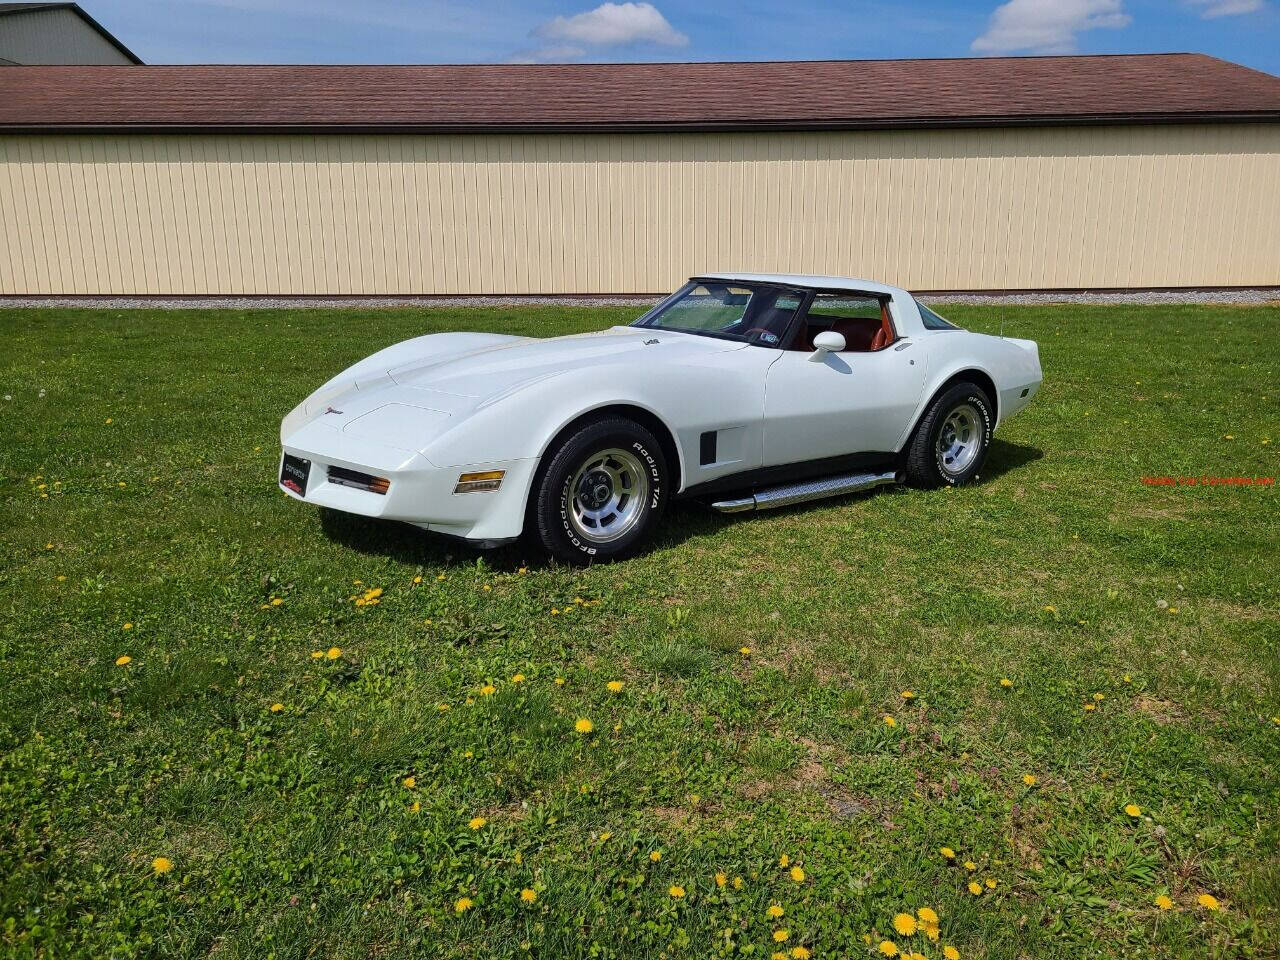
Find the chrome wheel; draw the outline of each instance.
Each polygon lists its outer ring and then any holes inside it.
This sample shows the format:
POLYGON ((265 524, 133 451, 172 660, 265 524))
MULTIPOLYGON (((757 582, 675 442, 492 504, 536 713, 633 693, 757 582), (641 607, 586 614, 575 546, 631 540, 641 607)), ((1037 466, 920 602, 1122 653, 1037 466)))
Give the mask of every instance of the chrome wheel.
POLYGON ((622 537, 636 525, 644 511, 650 488, 649 476, 639 459, 631 452, 614 448, 592 454, 579 468, 568 485, 571 500, 569 520, 576 534, 586 540, 596 543, 606 543, 622 537))
POLYGON ((981 416, 973 405, 965 403, 952 410, 945 420, 939 433, 936 448, 938 464, 947 475, 956 476, 965 472, 973 463, 979 454, 983 433, 981 416))

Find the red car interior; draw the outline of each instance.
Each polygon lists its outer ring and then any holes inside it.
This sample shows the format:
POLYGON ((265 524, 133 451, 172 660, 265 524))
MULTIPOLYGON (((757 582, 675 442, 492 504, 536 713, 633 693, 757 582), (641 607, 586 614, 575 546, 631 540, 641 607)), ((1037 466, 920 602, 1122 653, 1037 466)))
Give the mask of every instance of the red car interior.
POLYGON ((861 317, 834 317, 823 315, 806 319, 806 326, 799 334, 791 347, 792 350, 811 352, 815 349, 813 342, 815 335, 829 330, 844 336, 847 352, 876 352, 892 344, 896 339, 887 305, 881 304, 881 318, 861 317))

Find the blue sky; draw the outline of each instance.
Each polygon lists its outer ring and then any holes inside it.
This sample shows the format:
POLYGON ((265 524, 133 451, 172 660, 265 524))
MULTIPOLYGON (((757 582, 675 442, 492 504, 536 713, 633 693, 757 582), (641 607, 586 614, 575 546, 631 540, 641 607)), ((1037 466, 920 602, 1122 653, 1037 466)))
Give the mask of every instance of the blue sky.
POLYGON ((1280 0, 965 0, 945 4, 936 0, 749 0, 721 4, 680 0, 599 3, 595 0, 525 0, 520 3, 468 0, 81 0, 83 6, 147 62, 336 63, 598 62, 609 61, 945 57, 1006 54, 1200 51, 1280 74, 1280 0))

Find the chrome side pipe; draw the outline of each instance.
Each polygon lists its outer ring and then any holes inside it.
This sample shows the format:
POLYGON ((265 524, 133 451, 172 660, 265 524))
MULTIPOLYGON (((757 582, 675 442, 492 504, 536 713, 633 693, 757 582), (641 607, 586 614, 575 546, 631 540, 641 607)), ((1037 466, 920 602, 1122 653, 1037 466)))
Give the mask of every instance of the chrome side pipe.
POLYGON ((901 483, 905 478, 901 471, 841 475, 767 488, 747 497, 713 502, 710 508, 723 513, 735 513, 778 508, 804 502, 847 494, 885 485, 901 483))

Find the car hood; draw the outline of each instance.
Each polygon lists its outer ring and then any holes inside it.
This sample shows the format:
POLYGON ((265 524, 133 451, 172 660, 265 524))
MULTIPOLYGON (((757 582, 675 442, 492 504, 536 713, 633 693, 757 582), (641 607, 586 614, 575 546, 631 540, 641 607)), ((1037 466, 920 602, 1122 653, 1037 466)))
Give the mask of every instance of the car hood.
POLYGON ((419 452, 479 409, 545 379, 598 366, 619 365, 641 372, 645 366, 696 363, 699 357, 746 348, 745 343, 660 330, 616 327, 601 332, 544 339, 462 333, 431 335, 397 344, 356 364, 317 391, 286 418, 280 435, 302 441, 295 431, 336 431, 350 438, 376 442, 384 447, 419 452))
POLYGON ((616 363, 637 364, 678 363, 704 354, 745 348, 745 344, 734 341, 636 327, 614 327, 604 331, 544 339, 514 337, 461 355, 428 355, 392 366, 386 371, 393 382, 400 386, 479 401, 491 401, 524 384, 569 371, 616 363))

